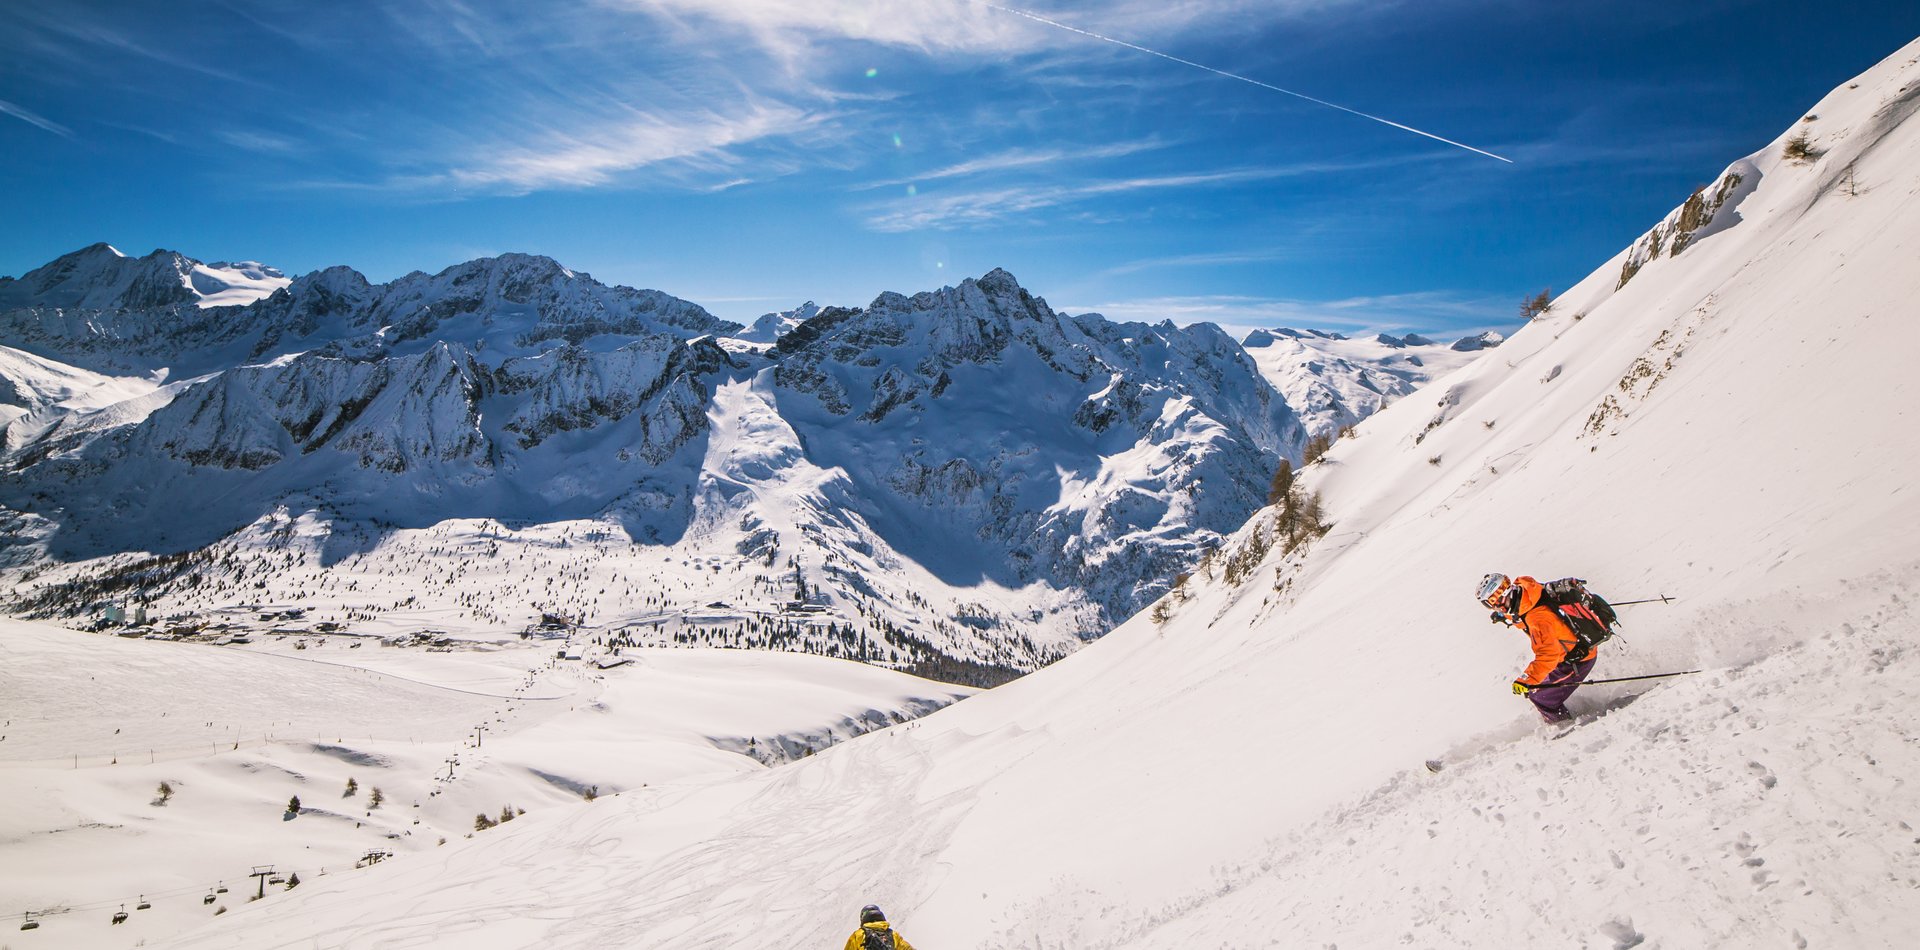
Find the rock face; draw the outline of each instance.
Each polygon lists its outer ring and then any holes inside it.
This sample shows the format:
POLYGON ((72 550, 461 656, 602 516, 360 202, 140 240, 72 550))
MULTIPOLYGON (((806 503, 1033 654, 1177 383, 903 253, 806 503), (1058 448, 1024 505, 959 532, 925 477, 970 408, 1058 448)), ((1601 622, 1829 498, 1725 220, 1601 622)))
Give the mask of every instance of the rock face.
POLYGON ((189 278, 197 263, 175 252, 158 250, 144 258, 128 258, 107 244, 97 243, 61 257, 18 278, 0 278, 0 309, 31 307, 73 308, 96 310, 145 310, 192 303, 200 299, 189 278))
POLYGON ((1625 287, 1646 265, 1663 256, 1676 257, 1695 241, 1735 223, 1738 218, 1735 210, 1742 199, 1758 186, 1761 172, 1750 160, 1742 160, 1729 167, 1712 183, 1695 190, 1691 196, 1628 250, 1615 288, 1625 287))
POLYGON ((1460 352, 1477 352, 1495 347, 1504 342, 1505 338, 1502 334, 1494 331, 1488 331, 1473 336, 1461 338, 1451 345, 1451 349, 1460 352))
MULTIPOLYGON (((802 306, 756 324, 773 343, 714 339, 742 328, 661 292, 605 286, 543 257, 508 255, 375 285, 345 267, 304 274, 249 305, 202 307, 175 283, 126 279, 128 260, 99 245, 8 284, 29 305, 0 313, 0 342, 28 352, 0 365, 12 377, 0 514, 23 527, 0 544, 5 563, 75 564, 140 551, 197 552, 236 532, 280 537, 278 525, 310 513, 331 537, 420 529, 468 518, 506 526, 593 520, 681 556, 773 571, 782 559, 808 595, 885 624, 911 652, 1030 669, 1140 609, 1261 504, 1280 459, 1298 460, 1313 429, 1372 410, 1303 417, 1244 348, 1213 325, 1126 324, 1058 313, 1001 269, 931 293, 881 295, 864 308, 802 306), (84 402, 69 391, 112 383, 117 396, 84 402)), ((1400 362, 1331 370, 1397 393, 1433 345, 1413 338, 1369 345, 1400 362)), ((1339 337, 1280 330, 1268 334, 1268 352, 1304 340, 1331 347, 1339 337)), ((178 271, 158 256, 139 261, 140 273, 178 271)))
MULTIPOLYGON (((1281 456, 1298 457, 1306 435, 1293 413, 1236 343, 1214 326, 1114 324, 1096 315, 1067 318, 1021 288, 1009 273, 997 269, 974 281, 911 297, 885 293, 863 310, 826 309, 782 338, 772 354, 779 407, 819 465, 845 470, 858 496, 878 505, 871 522, 897 550, 920 549, 914 538, 938 524, 943 547, 974 549, 979 562, 963 568, 1016 586, 1038 579, 1087 590, 1115 621, 1152 598, 1210 542, 1262 504, 1268 479, 1281 456)), ((936 563, 942 556, 929 549, 922 563, 936 563)))

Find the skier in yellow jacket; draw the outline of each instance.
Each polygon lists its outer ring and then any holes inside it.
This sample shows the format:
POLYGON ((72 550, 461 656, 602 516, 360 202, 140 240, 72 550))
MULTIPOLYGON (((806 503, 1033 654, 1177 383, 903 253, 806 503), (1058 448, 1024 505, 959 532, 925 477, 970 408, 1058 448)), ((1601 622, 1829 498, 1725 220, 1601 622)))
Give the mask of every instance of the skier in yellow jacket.
POLYGON ((884 915, 876 905, 868 905, 862 909, 860 917, 861 925, 847 940, 844 950, 913 950, 912 945, 891 928, 884 915))

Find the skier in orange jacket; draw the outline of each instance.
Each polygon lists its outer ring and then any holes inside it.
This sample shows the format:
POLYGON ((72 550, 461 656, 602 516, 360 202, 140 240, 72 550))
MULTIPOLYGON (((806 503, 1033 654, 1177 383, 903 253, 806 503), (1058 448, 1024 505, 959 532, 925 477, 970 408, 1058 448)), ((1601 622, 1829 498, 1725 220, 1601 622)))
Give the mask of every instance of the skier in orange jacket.
POLYGON ((913 950, 912 945, 891 928, 884 915, 876 905, 866 905, 861 912, 861 926, 847 940, 844 950, 913 950))
POLYGON ((1544 585, 1528 575, 1510 579, 1499 573, 1485 575, 1477 592, 1480 600, 1495 611, 1494 617, 1519 628, 1528 635, 1535 657, 1513 684, 1513 693, 1528 697, 1545 721, 1552 723, 1567 722, 1573 717, 1564 703, 1593 670, 1595 659, 1593 648, 1582 649, 1579 638, 1553 607, 1543 603, 1544 585))

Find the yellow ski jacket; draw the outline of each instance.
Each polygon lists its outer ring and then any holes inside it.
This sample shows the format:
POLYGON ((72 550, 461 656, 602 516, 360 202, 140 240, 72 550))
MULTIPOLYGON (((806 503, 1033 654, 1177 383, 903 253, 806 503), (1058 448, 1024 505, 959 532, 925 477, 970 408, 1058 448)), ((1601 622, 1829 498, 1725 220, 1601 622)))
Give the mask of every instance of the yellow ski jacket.
MULTIPOLYGON (((877 921, 872 923, 864 924, 861 929, 857 930, 848 938, 844 950, 864 950, 866 943, 866 930, 886 931, 890 930, 890 923, 883 921, 877 921)), ((894 947, 898 950, 913 950, 913 946, 895 931, 892 935, 894 947)))

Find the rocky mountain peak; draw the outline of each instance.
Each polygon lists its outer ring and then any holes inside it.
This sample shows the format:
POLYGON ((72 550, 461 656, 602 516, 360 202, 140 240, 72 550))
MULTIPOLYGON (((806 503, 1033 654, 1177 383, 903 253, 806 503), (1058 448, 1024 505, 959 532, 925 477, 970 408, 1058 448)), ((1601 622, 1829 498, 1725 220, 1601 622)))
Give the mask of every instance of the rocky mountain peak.
POLYGON ((751 327, 736 335, 736 339, 757 343, 775 343, 788 332, 818 314, 821 308, 814 301, 810 300, 795 309, 767 313, 758 318, 751 327))
POLYGON ((16 279, 0 278, 0 309, 35 308, 125 309, 162 307, 196 301, 199 296, 186 278, 198 263, 174 251, 156 250, 142 258, 129 258, 106 243, 96 243, 62 256, 16 279))
POLYGON ((1473 336, 1461 338, 1451 345, 1452 350, 1462 352, 1475 352, 1496 347, 1506 340, 1503 335, 1495 331, 1487 331, 1473 336))

